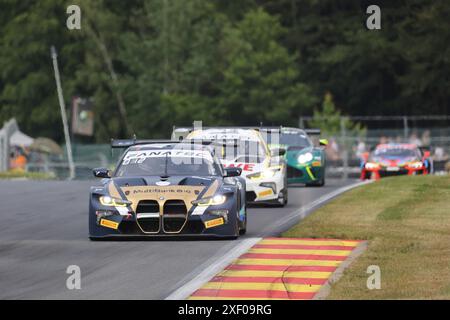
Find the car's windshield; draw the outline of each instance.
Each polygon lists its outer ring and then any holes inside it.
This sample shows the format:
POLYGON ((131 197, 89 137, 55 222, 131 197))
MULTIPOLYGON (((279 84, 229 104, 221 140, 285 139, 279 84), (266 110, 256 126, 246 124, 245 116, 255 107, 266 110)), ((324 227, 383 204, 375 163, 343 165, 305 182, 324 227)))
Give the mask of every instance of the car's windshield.
POLYGON ((266 150, 260 142, 256 141, 251 141, 239 140, 235 142, 224 140, 220 141, 218 140, 215 146, 216 150, 216 154, 218 158, 223 160, 236 162, 255 163, 259 163, 263 162, 266 156, 266 150))
POLYGON ((402 157, 400 158, 409 157, 413 157, 417 155, 415 150, 411 149, 401 148, 381 148, 374 151, 374 157, 402 157))
POLYGON ((311 146, 312 144, 310 140, 306 135, 299 133, 282 133, 280 136, 280 144, 286 145, 290 147, 306 148, 307 147, 311 146))
POLYGON ((220 169, 211 156, 205 156, 205 153, 201 152, 196 157, 188 156, 178 156, 160 151, 149 150, 147 151, 130 151, 122 160, 116 172, 116 176, 120 177, 129 176, 201 176, 220 175, 220 169))

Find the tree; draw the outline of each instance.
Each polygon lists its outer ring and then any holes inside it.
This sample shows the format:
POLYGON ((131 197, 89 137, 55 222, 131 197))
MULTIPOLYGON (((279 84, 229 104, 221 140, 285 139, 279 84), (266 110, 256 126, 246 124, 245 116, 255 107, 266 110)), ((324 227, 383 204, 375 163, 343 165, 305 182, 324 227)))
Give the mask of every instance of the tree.
POLYGON ((214 119, 211 110, 215 107, 213 97, 219 92, 220 70, 223 63, 219 45, 224 25, 228 23, 226 17, 216 11, 214 4, 198 0, 188 1, 177 0, 171 1, 146 2, 136 21, 139 26, 138 32, 131 31, 124 33, 120 62, 130 70, 126 80, 127 99, 135 102, 131 105, 130 119, 135 124, 136 132, 139 136, 150 136, 163 137, 169 134, 173 125, 190 125, 195 120, 199 119, 209 123, 214 119))
POLYGON ((22 130, 30 134, 36 135, 47 136, 60 140, 63 136, 50 53, 50 46, 54 45, 60 50, 60 68, 62 72, 62 84, 65 91, 70 85, 71 80, 69 75, 74 71, 73 67, 82 52, 82 48, 76 46, 73 36, 65 31, 65 9, 63 5, 55 6, 56 3, 63 4, 52 0, 43 0, 38 3, 34 1, 2 1, 1 16, 2 27, 0 33, 0 123, 12 117, 16 118, 22 130), (61 51, 70 52, 71 56, 67 58, 61 51))
POLYGON ((342 134, 342 130, 346 130, 346 135, 351 136, 362 136, 366 134, 366 130, 360 123, 354 122, 342 115, 341 111, 336 108, 333 98, 332 94, 328 92, 324 97, 321 110, 314 110, 313 118, 310 124, 311 127, 318 128, 320 129, 324 136, 333 137, 339 136, 342 134))
POLYGON ((239 23, 226 29, 222 49, 226 58, 226 63, 223 73, 223 81, 218 99, 217 117, 224 120, 237 125, 252 125, 262 122, 269 124, 296 124, 298 115, 311 109, 316 102, 315 98, 307 85, 298 81, 299 76, 298 69, 295 64, 295 56, 290 54, 278 41, 285 31, 281 26, 277 18, 270 15, 260 8, 248 12, 239 23))

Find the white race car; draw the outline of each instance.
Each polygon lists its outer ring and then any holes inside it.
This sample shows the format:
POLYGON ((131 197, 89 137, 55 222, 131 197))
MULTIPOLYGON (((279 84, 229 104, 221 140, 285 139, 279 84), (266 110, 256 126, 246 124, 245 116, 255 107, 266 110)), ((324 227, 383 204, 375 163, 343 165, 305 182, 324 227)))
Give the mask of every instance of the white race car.
POLYGON ((193 130, 195 128, 176 128, 172 134, 172 139, 177 140, 183 139, 208 142, 209 141, 214 144, 217 157, 221 160, 223 167, 240 167, 242 171, 241 177, 245 178, 246 188, 246 198, 248 203, 255 203, 270 204, 278 206, 285 206, 288 201, 287 174, 284 157, 285 149, 277 149, 269 150, 267 145, 260 132, 256 129, 216 127, 217 128, 205 128, 193 130))

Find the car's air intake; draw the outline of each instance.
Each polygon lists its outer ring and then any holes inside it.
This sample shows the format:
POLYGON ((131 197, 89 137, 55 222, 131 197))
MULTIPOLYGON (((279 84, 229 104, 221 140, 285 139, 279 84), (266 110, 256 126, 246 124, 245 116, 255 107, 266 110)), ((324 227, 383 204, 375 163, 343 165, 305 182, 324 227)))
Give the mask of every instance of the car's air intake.
POLYGON ((138 204, 136 210, 136 220, 141 229, 146 233, 158 233, 160 230, 160 222, 159 205, 157 201, 153 200, 141 200, 138 204))
POLYGON ((168 200, 164 203, 163 212, 163 228, 164 232, 169 233, 179 233, 182 229, 187 219, 187 208, 185 202, 182 200, 168 200))

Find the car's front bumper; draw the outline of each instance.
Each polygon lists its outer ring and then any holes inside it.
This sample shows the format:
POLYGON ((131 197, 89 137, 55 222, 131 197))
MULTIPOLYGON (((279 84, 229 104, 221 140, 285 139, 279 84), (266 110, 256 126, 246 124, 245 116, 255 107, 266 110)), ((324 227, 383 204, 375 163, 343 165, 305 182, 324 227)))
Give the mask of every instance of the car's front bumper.
POLYGON ((246 199, 247 203, 256 203, 271 202, 276 201, 279 197, 281 192, 286 188, 285 183, 285 178, 282 171, 278 171, 272 178, 268 179, 250 179, 246 178, 246 199))
POLYGON ((318 181, 323 178, 324 171, 322 166, 302 165, 288 165, 287 172, 287 180, 289 184, 300 183, 309 183, 318 181))
MULTIPOLYGON (((238 217, 234 201, 229 201, 223 206, 210 206, 205 208, 203 212, 190 212, 182 217, 175 218, 174 216, 163 214, 154 214, 147 216, 138 215, 130 210, 127 214, 110 209, 108 214, 105 216, 105 208, 97 206, 91 204, 89 218, 89 236, 96 239, 107 238, 111 237, 116 238, 125 237, 149 238, 199 236, 228 237, 236 235, 236 225, 238 217), (217 213, 212 214, 213 211, 217 213)), ((240 215, 239 215, 240 219, 246 219, 240 215)))
POLYGON ((423 167, 419 168, 399 167, 394 169, 387 167, 382 167, 374 169, 369 169, 363 168, 361 175, 362 180, 370 178, 377 180, 381 178, 388 177, 406 175, 426 174, 428 173, 427 169, 424 165, 423 167))

